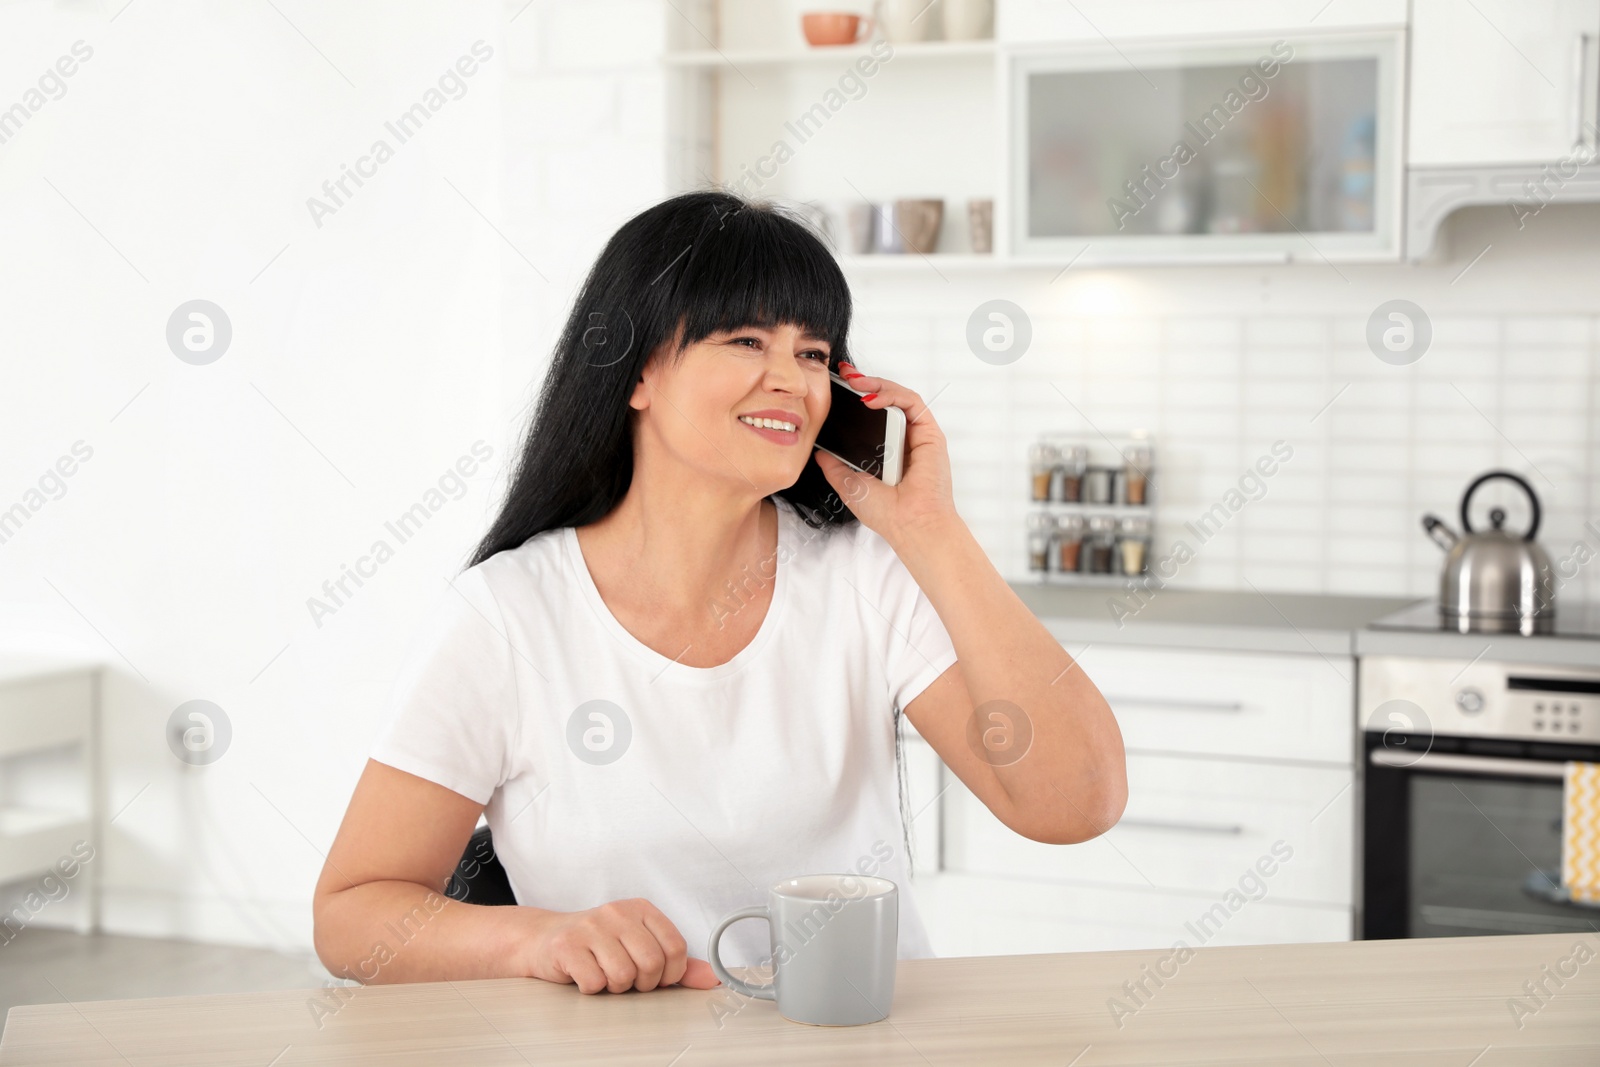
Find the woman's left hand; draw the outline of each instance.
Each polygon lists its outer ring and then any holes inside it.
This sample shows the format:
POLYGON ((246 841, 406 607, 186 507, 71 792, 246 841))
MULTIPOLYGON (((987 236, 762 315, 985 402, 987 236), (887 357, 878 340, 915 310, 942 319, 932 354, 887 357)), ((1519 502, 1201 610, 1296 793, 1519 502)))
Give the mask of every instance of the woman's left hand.
POLYGON ((842 362, 839 369, 853 388, 876 396, 864 402, 871 408, 897 407, 904 411, 907 419, 905 454, 901 482, 891 487, 877 477, 860 472, 820 449, 814 450, 816 462, 831 485, 862 523, 894 545, 904 533, 929 528, 958 517, 953 502, 951 474, 946 437, 918 393, 885 378, 861 375, 850 365, 842 362))

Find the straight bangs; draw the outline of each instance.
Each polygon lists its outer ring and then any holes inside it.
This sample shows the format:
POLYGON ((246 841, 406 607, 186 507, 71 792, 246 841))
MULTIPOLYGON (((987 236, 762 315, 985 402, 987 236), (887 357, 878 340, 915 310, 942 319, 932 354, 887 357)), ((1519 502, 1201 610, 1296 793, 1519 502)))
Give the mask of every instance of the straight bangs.
POLYGON ((676 354, 712 335, 749 326, 769 328, 788 323, 830 344, 830 370, 848 358, 846 347, 853 305, 847 282, 831 252, 803 220, 784 214, 781 208, 763 209, 749 204, 719 216, 709 215, 697 239, 691 239, 681 259, 666 271, 672 285, 666 297, 667 321, 681 323, 683 331, 676 354))

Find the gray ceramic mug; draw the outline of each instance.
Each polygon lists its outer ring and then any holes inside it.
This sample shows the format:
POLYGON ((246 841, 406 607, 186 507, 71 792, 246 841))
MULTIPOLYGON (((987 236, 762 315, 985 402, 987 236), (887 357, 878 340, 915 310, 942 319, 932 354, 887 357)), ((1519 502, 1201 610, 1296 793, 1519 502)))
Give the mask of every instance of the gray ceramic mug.
POLYGON ((850 874, 816 874, 786 880, 770 888, 768 903, 740 909, 725 916, 711 932, 707 957, 720 982, 746 996, 774 1001, 780 1014, 791 1021, 820 1025, 853 1025, 880 1021, 888 1016, 894 992, 898 939, 898 892, 895 883, 885 878, 850 874), (732 923, 744 918, 766 918, 771 928, 773 980, 761 986, 731 976, 720 959, 719 944, 723 933, 732 923))

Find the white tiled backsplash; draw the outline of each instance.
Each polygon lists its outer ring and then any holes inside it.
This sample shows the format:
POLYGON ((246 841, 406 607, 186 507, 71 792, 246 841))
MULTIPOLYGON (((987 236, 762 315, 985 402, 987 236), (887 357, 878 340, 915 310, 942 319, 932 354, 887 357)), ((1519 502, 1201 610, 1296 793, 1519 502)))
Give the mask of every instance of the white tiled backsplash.
MULTIPOLYGON (((1118 435, 1143 427, 1155 436, 1158 519, 1152 562, 1172 553, 1180 538, 1194 554, 1171 581, 1188 587, 1427 596, 1436 592, 1442 553, 1422 532, 1421 516, 1431 511, 1459 529, 1459 497, 1476 474, 1499 467, 1527 476, 1546 510, 1539 539, 1565 576, 1560 599, 1600 598, 1600 465, 1600 315, 1589 313, 1510 314, 1492 293, 1479 313, 1458 309, 1432 316, 1433 345, 1415 366, 1395 367, 1377 360, 1364 342, 1368 313, 1385 299, 1426 288, 1414 285, 1378 294, 1355 313, 1298 310, 1263 313, 1225 306, 1216 313, 1034 314, 1031 349, 1011 367, 989 367, 965 348, 965 315, 880 313, 879 306, 919 298, 895 290, 920 287, 922 300, 965 311, 998 294, 1030 308, 1025 279, 951 279, 949 285, 929 279, 871 278, 856 286, 861 315, 853 346, 866 370, 903 381, 928 399, 950 442, 958 506, 1006 577, 1026 580, 1027 446, 1041 432, 1118 435), (1221 502, 1277 440, 1294 451, 1260 487, 1249 484, 1208 540, 1186 527, 1221 502)), ((1515 488, 1503 483, 1480 492, 1474 511, 1517 498, 1515 488)), ((1235 270, 1235 286, 1245 288, 1259 272, 1235 270)))

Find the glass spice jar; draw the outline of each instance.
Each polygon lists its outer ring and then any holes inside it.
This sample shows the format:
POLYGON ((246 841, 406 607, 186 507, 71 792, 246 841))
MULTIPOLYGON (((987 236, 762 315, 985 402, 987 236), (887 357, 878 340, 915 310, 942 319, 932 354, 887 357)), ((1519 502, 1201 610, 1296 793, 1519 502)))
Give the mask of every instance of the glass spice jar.
POLYGON ((1062 445, 1060 449, 1060 467, 1062 474, 1060 499, 1064 502, 1074 503, 1081 502, 1084 476, 1087 467, 1088 453, 1087 447, 1082 445, 1062 445))
POLYGON ((1082 543, 1084 538, 1085 521, 1082 515, 1070 515, 1059 518, 1056 542, 1056 570, 1065 573, 1077 573, 1080 568, 1082 543))
POLYGON ((1124 454, 1126 464, 1124 476, 1126 503, 1132 505, 1144 505, 1147 501, 1147 487, 1149 470, 1151 459, 1151 450, 1147 441, 1136 439, 1126 450, 1124 454))
POLYGON ((1033 512, 1028 515, 1027 525, 1029 571, 1042 574, 1048 571, 1049 557, 1055 524, 1053 517, 1046 512, 1033 512))
POLYGON ((1083 502, 1091 504, 1104 505, 1112 502, 1112 488, 1111 469, 1097 466, 1087 468, 1083 477, 1083 502))
POLYGON ((1049 442, 1039 441, 1031 445, 1029 456, 1031 476, 1031 500, 1037 502, 1046 502, 1052 498, 1051 485, 1059 460, 1058 448, 1049 442))
POLYGON ((1113 574, 1113 548, 1115 528, 1115 520, 1112 516, 1096 515, 1088 519, 1088 537, 1084 544, 1085 565, 1082 569, 1090 573, 1101 574, 1113 574))
POLYGON ((1131 576, 1143 574, 1147 568, 1149 541, 1149 521, 1142 517, 1128 517, 1121 521, 1117 544, 1122 573, 1131 576))

